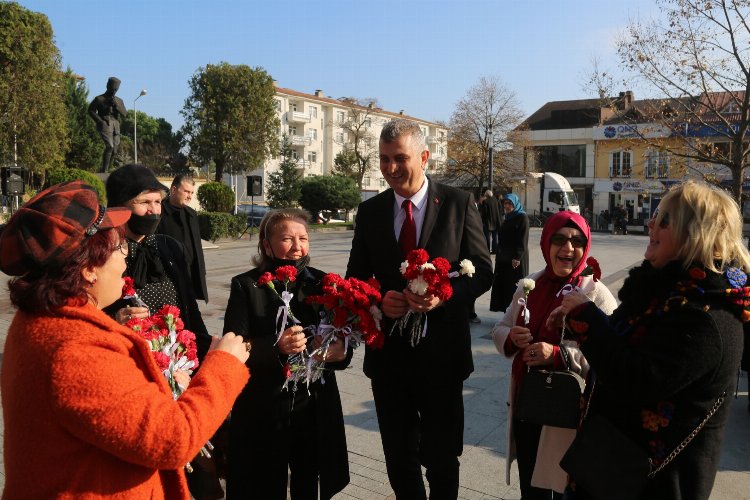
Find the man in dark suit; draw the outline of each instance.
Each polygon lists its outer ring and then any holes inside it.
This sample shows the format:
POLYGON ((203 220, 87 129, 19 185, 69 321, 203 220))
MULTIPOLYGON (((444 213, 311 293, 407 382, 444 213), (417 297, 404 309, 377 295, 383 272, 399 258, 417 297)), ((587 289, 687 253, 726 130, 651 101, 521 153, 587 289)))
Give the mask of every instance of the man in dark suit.
POLYGON ((429 180, 424 173, 429 156, 420 127, 413 122, 397 119, 385 125, 380 136, 380 169, 391 189, 361 203, 358 210, 347 275, 363 279, 374 277, 380 282, 383 301, 385 344, 381 349, 366 348, 364 370, 371 381, 390 483, 398 499, 425 499, 426 495, 420 467, 425 465, 431 498, 458 498, 459 462, 463 444, 463 382, 473 370, 469 323, 469 307, 474 299, 490 288, 492 277, 492 266, 482 229, 481 219, 471 194, 429 180), (460 260, 469 258, 477 270, 473 277, 463 276, 451 280, 454 292, 450 300, 443 302, 433 295, 420 296, 410 292, 399 270, 408 248, 400 249, 399 240, 403 244, 409 240, 427 251, 431 258, 444 257, 456 268, 460 260), (409 310, 427 314, 427 333, 412 347, 409 335, 390 330, 395 321, 409 310))
POLYGON ((189 206, 195 191, 195 182, 190 174, 178 174, 173 180, 169 192, 169 196, 162 201, 162 214, 157 233, 169 235, 183 244, 185 257, 188 265, 188 273, 196 298, 208 301, 205 264, 201 241, 197 212, 189 206))

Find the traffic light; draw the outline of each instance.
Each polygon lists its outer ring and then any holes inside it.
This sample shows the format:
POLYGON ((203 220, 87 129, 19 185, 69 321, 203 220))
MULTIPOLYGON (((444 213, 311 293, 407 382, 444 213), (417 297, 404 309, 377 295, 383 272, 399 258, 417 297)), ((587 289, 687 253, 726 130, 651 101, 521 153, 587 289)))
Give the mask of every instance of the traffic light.
POLYGON ((251 175, 253 176, 247 176, 247 194, 254 196, 261 196, 263 191, 262 190, 262 176, 251 175))

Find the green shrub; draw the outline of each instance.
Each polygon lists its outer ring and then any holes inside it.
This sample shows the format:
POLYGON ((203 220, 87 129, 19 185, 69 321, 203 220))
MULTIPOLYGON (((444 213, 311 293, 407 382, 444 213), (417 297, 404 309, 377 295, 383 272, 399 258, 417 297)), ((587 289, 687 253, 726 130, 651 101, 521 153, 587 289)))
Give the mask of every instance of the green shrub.
POLYGON ((224 212, 199 212, 198 217, 201 238, 206 240, 215 241, 221 238, 237 238, 243 233, 246 227, 246 216, 242 215, 234 215, 224 212))
POLYGON ((103 181, 93 173, 83 170, 75 168, 57 168, 51 169, 46 172, 45 184, 44 188, 60 183, 75 180, 80 180, 94 187, 98 194, 99 202, 103 205, 107 205, 106 193, 106 189, 103 181))
POLYGON ((197 191, 197 197, 202 209, 208 212, 230 212, 234 206, 235 202, 235 195, 231 188, 226 184, 219 182, 207 182, 199 187, 197 191))

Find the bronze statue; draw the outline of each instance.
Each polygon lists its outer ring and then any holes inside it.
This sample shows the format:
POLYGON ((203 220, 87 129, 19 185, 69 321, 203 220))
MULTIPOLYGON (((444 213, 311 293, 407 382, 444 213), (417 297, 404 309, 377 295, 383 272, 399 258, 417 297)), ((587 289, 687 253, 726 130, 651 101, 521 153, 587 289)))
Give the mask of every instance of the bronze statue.
POLYGON ((97 124, 97 129, 105 144, 101 172, 106 173, 109 169, 110 165, 120 143, 120 125, 119 120, 121 116, 127 116, 127 111, 121 98, 115 96, 120 86, 120 80, 115 77, 110 77, 107 82, 107 89, 105 93, 95 97, 89 106, 88 111, 97 124))

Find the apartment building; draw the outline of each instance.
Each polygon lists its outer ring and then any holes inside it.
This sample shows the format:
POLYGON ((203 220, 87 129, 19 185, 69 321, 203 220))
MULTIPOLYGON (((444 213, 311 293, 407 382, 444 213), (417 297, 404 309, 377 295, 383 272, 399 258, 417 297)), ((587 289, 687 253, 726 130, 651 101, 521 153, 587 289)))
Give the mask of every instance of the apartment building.
MULTIPOLYGON (((305 177, 317 175, 330 175, 337 155, 345 148, 353 148, 356 141, 359 152, 370 158, 371 168, 362 180, 362 197, 365 199, 385 190, 388 186, 379 170, 378 140, 383 125, 394 118, 405 118, 418 123, 426 137, 430 155, 428 169, 434 171, 442 167, 447 160, 447 130, 438 124, 398 112, 385 111, 374 104, 362 105, 350 99, 336 99, 325 96, 321 89, 309 94, 286 88, 276 87, 276 107, 280 124, 279 136, 287 136, 297 162, 299 172, 305 177)), ((282 157, 267 158, 261 167, 245 174, 263 177, 263 195, 253 197, 254 202, 264 202, 268 175, 277 170, 282 157)), ((236 186, 239 201, 250 201, 245 182, 239 181, 236 186)))

